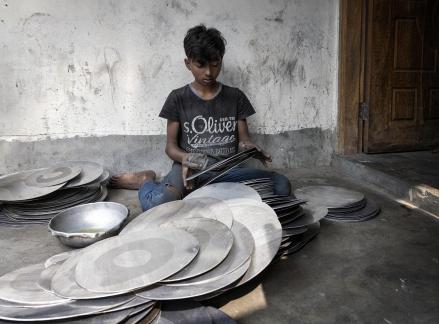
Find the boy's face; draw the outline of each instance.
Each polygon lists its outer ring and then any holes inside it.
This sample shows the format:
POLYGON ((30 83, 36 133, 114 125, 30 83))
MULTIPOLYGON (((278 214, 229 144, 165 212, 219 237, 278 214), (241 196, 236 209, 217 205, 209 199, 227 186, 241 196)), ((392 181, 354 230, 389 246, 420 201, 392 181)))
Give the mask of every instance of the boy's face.
POLYGON ((185 63, 187 67, 192 73, 195 79, 195 82, 203 86, 207 86, 207 87, 211 86, 216 85, 216 80, 221 70, 222 64, 222 60, 220 59, 212 61, 206 63, 197 61, 197 60, 185 58, 185 63))

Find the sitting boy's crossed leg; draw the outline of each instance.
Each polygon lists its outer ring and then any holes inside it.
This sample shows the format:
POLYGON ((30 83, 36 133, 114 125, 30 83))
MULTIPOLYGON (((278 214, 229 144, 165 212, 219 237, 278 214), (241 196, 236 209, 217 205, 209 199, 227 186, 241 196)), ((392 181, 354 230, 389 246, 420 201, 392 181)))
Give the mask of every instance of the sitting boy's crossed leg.
MULTIPOLYGON (((139 190, 139 200, 144 211, 164 203, 171 201, 182 199, 187 192, 184 186, 181 173, 181 164, 174 163, 170 172, 164 178, 161 183, 153 180, 147 181, 143 184, 139 190)), ((238 168, 231 170, 213 182, 236 182, 260 178, 271 178, 274 184, 274 193, 277 195, 290 195, 291 191, 291 184, 287 177, 275 172, 251 168, 238 167, 238 168)), ((203 183, 207 179, 216 174, 216 172, 209 172, 199 177, 197 184, 203 183)))
POLYGON ((137 190, 147 181, 154 181, 156 177, 155 171, 150 170, 140 171, 142 172, 128 173, 123 173, 119 175, 112 176, 108 185, 112 188, 119 189, 126 189, 137 190))
POLYGON ((159 205, 170 201, 179 200, 183 198, 186 192, 182 177, 182 168, 180 163, 173 163, 171 170, 163 179, 160 183, 153 180, 144 182, 140 188, 138 194, 142 209, 144 211, 159 205))

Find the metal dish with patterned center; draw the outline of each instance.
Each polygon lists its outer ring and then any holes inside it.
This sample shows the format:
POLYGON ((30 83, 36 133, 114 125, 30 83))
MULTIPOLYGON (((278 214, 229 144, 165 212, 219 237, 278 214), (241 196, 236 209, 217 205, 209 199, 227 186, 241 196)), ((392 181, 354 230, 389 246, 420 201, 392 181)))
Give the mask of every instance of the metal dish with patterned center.
POLYGON ((71 161, 63 164, 72 167, 77 167, 81 168, 81 172, 78 177, 75 178, 67 183, 66 188, 73 188, 90 184, 98 179, 103 175, 104 171, 103 167, 97 163, 88 161, 71 161))
POLYGON ((201 218, 190 218, 172 222, 161 226, 174 227, 182 229, 190 233, 198 240, 200 247, 199 252, 192 262, 180 271, 173 275, 161 281, 164 282, 172 282, 179 281, 198 276, 214 268, 224 260, 232 247, 234 241, 232 232, 222 223, 211 219, 201 218))
POLYGON ((64 184, 78 176, 81 172, 81 168, 77 166, 70 167, 65 165, 60 165, 38 171, 37 171, 29 175, 25 181, 27 186, 40 187, 49 187, 55 185, 64 184))
POLYGON ((193 260, 199 251, 199 244, 194 236, 183 230, 172 228, 155 228, 129 235, 113 237, 99 242, 86 248, 82 252, 76 267, 75 278, 79 285, 91 291, 109 293, 127 292, 153 284, 170 276, 181 270, 193 260))
POLYGON ((25 171, 7 175, 0 177, 0 201, 10 202, 23 201, 39 198, 45 196, 54 192, 59 189, 65 185, 65 183, 48 187, 36 187, 27 185, 25 182, 29 175, 33 173, 42 170, 40 169, 34 170, 25 171))
POLYGON ((75 254, 66 260, 65 262, 58 266, 54 265, 45 270, 49 271, 41 274, 52 277, 45 280, 50 279, 50 283, 43 281, 46 278, 40 278, 42 280, 38 283, 41 284, 43 289, 49 288, 52 291, 61 297, 79 300, 84 299, 94 299, 107 297, 118 294, 113 294, 89 291, 78 284, 75 279, 75 268, 83 251, 78 252, 80 253, 75 254), (49 272, 52 267, 56 267, 54 273, 49 272))
POLYGON ((282 227, 275 212, 267 204, 249 199, 235 199, 226 202, 232 210, 235 220, 246 226, 252 235, 255 243, 254 249, 251 256, 252 261, 248 270, 236 286, 241 285, 255 277, 269 265, 275 256, 281 243, 282 237, 282 227))
POLYGON ((199 276, 189 279, 167 284, 169 286, 182 286, 202 284, 207 282, 216 280, 222 276, 234 271, 245 263, 251 256, 254 246, 253 236, 247 228, 237 221, 234 221, 232 229, 233 237, 234 235, 233 245, 227 257, 218 266, 207 272, 199 276))

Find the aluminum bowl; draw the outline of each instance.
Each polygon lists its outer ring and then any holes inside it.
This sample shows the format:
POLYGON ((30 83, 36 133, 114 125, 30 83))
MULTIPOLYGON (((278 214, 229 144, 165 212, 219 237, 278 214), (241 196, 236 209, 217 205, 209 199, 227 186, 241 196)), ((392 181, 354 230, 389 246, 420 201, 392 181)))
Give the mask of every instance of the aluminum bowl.
POLYGON ((58 214, 50 221, 48 226, 51 233, 59 239, 65 245, 76 248, 81 248, 92 244, 101 240, 117 234, 128 216, 129 212, 128 208, 122 204, 111 202, 95 202, 81 205, 70 208, 58 214))

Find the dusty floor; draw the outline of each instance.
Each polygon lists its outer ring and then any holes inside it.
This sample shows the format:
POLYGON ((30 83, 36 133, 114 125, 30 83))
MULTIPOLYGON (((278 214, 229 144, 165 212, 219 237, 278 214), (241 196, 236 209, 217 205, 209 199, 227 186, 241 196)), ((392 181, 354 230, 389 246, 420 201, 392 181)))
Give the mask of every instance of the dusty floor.
MULTIPOLYGON (((439 220, 405 208, 383 196, 370 191, 359 183, 354 183, 331 169, 314 170, 293 170, 287 173, 296 187, 312 184, 336 184, 363 190, 370 199, 374 199, 382 206, 382 213, 375 219, 362 223, 335 223, 323 221, 320 235, 299 252, 270 266, 259 278, 249 285, 205 303, 219 307, 241 323, 422 323, 439 323, 439 220)), ((24 265, 41 262, 51 255, 68 249, 53 239, 43 225, 15 229, 0 227, 0 275, 24 265)), ((112 191, 109 199, 121 202, 130 207, 132 218, 140 212, 135 191, 112 191)))
POLYGON ((386 153, 384 154, 358 154, 344 157, 385 173, 394 176, 398 178, 402 178, 415 185, 426 185, 435 188, 439 188, 439 152, 427 151, 420 151, 418 152, 386 153))

